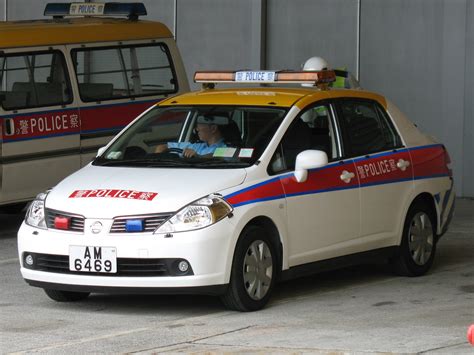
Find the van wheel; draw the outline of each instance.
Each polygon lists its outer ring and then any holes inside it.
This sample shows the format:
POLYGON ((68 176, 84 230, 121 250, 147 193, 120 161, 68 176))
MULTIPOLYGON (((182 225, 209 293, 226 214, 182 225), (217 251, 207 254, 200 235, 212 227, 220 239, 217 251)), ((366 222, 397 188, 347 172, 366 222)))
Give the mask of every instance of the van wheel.
POLYGON ((422 203, 416 203, 410 207, 407 214, 404 226, 401 244, 399 248, 399 254, 394 261, 395 271, 399 274, 405 276, 420 276, 424 274, 429 270, 433 263, 436 250, 436 240, 435 225, 432 211, 429 207, 422 203))
POLYGON ((45 293, 47 294, 49 298, 58 302, 71 302, 80 301, 86 299, 90 294, 91 293, 85 292, 77 292, 65 291, 48 289, 44 289, 45 293))
POLYGON ((274 286, 277 273, 278 260, 275 246, 271 239, 262 227, 254 226, 248 226, 242 233, 235 250, 229 286, 226 292, 222 297, 223 302, 227 308, 239 311, 253 311, 258 310, 264 307, 269 299, 274 286))

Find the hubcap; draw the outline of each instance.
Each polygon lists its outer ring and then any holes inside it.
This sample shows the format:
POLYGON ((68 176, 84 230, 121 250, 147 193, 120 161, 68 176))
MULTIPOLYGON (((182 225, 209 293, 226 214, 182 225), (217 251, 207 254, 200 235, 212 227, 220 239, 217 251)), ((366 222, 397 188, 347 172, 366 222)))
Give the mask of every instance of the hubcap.
POLYGON ((255 300, 260 300, 265 297, 269 289, 272 280, 273 266, 271 252, 267 244, 264 241, 258 240, 252 243, 247 250, 245 255, 243 267, 243 278, 245 289, 250 297, 255 300))
POLYGON ((421 266, 426 264, 432 253, 434 240, 432 224, 428 215, 423 212, 418 212, 413 218, 410 224, 409 235, 409 241, 408 246, 413 260, 416 264, 421 266))

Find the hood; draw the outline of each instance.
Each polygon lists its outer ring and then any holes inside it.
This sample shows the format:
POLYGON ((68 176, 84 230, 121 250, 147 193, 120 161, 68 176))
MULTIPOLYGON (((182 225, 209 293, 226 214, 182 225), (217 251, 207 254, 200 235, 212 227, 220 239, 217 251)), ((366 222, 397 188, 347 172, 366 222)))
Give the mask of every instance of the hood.
POLYGON ((89 165, 61 181, 48 195, 46 201, 46 208, 82 215, 87 218, 110 218, 126 215, 135 215, 176 211, 188 204, 200 198, 240 184, 245 180, 246 173, 245 169, 190 169, 106 167, 89 165))

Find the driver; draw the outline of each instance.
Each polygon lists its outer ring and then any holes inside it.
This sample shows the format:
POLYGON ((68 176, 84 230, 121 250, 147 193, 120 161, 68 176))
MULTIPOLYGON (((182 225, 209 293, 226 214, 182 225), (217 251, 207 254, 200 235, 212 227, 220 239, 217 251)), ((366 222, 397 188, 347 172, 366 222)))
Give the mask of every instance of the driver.
POLYGON ((183 150, 182 155, 187 158, 194 157, 198 155, 202 156, 214 154, 215 148, 226 147, 222 133, 219 127, 230 123, 228 117, 210 114, 206 114, 198 116, 197 121, 196 130, 201 141, 197 143, 183 142, 169 142, 166 144, 161 144, 156 147, 155 152, 160 153, 167 152, 169 149, 176 148, 183 150))

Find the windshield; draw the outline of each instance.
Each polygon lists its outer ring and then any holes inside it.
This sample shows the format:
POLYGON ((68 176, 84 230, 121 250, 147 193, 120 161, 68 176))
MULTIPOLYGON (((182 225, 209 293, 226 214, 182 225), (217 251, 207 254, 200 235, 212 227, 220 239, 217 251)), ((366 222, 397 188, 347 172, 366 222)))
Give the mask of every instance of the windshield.
POLYGON ((286 114, 287 110, 280 108, 233 106, 174 106, 172 107, 156 107, 148 112, 125 132, 101 155, 94 160, 93 165, 124 166, 213 168, 239 168, 251 166, 255 163, 264 151, 286 114))

